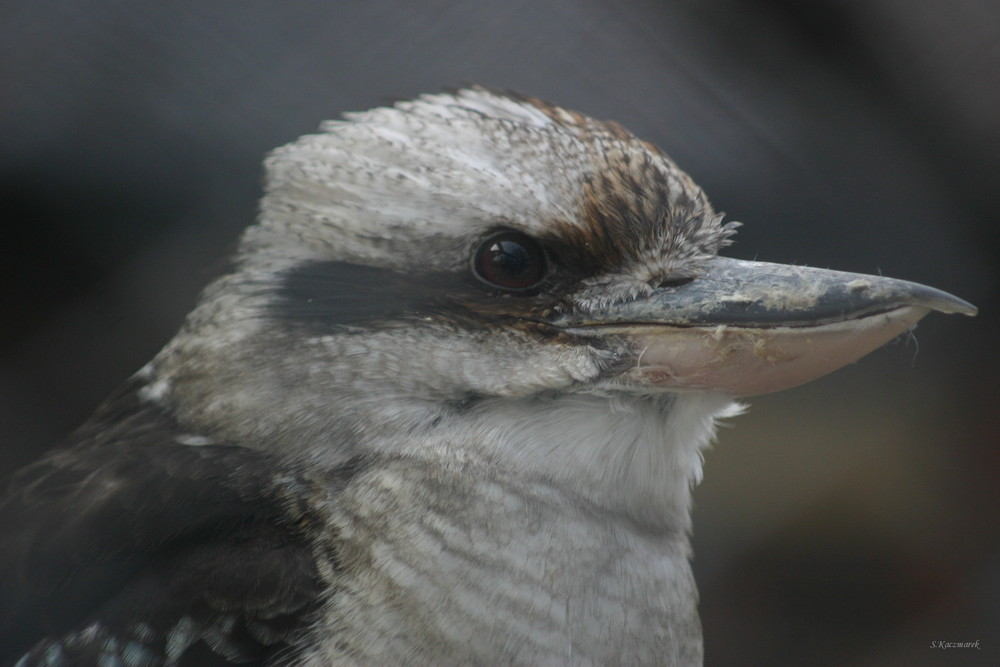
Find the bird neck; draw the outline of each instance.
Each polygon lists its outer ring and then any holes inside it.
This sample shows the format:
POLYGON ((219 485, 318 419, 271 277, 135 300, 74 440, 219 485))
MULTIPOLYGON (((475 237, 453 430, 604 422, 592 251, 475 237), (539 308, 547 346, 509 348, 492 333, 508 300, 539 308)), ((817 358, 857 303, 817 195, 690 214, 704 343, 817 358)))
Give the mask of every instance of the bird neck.
POLYGON ((440 422, 422 437, 410 440, 405 447, 409 455, 433 459, 444 468, 457 462, 466 467, 475 460, 499 473, 545 482, 602 510, 623 515, 640 524, 654 527, 689 530, 690 524, 691 487, 702 479, 702 450, 711 442, 719 419, 737 415, 742 409, 727 396, 704 391, 681 394, 631 395, 563 394, 525 399, 485 399, 440 422))

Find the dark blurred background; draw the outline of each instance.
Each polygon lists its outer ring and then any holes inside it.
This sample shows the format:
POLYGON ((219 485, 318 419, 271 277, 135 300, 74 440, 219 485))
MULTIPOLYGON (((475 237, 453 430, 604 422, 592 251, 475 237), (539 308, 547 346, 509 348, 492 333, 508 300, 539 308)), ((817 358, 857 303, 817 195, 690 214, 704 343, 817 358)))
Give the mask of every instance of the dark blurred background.
POLYGON ((978 319, 932 315, 914 333, 833 375, 801 388, 756 399, 707 456, 706 480, 696 492, 695 567, 702 593, 707 665, 891 665, 998 664, 1000 657, 1000 356, 997 352, 1000 182, 1000 5, 993 0, 576 0, 297 2, 178 1, 8 2, 0 3, 0 189, 4 239, 0 246, 0 471, 20 466, 57 442, 170 338, 202 287, 219 270, 240 229, 254 219, 262 155, 340 113, 469 82, 523 91, 604 119, 614 119, 667 150, 732 218, 746 223, 729 255, 889 275, 934 285, 978 304, 978 319), (932 641, 977 641, 981 649, 930 649, 932 641))

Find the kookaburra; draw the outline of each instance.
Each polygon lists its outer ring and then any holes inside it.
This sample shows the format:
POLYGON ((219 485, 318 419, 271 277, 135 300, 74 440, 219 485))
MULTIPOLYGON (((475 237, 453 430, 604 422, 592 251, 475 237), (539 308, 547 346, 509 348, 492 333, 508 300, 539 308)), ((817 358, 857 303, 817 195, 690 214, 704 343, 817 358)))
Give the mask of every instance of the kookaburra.
POLYGON ((473 88, 348 115, 272 153, 258 222, 244 233, 230 271, 210 285, 178 334, 62 446, 8 479, 0 508, 0 645, 4 664, 156 666, 247 662, 274 665, 696 665, 702 662, 702 640, 689 549, 691 492, 718 421, 741 411, 735 399, 798 385, 851 362, 910 328, 930 310, 973 315, 973 306, 936 289, 887 278, 717 257, 734 232, 697 186, 663 152, 622 128, 524 96, 473 88))

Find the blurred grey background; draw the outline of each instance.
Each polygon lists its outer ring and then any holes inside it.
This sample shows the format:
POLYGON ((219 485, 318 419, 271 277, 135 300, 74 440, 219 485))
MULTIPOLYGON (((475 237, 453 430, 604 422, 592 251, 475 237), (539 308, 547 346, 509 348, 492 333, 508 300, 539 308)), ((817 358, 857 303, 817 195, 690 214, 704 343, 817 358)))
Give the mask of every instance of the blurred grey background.
POLYGON ((745 223, 728 255, 891 275, 949 290, 981 307, 978 319, 930 316, 915 332, 838 373, 800 388, 752 400, 749 414, 734 421, 707 456, 706 480, 696 492, 695 567, 702 593, 707 665, 891 665, 998 664, 1000 658, 1000 357, 997 352, 1000 183, 1000 6, 994 0, 672 0, 332 1, 12 2, 0 3, 0 192, 4 238, 0 246, 0 472, 20 466, 55 444, 172 336, 203 285, 217 273, 241 228, 254 219, 262 155, 340 113, 469 82, 522 91, 624 125, 667 150, 730 216, 745 223), (981 649, 930 649, 932 641, 977 641, 981 649))

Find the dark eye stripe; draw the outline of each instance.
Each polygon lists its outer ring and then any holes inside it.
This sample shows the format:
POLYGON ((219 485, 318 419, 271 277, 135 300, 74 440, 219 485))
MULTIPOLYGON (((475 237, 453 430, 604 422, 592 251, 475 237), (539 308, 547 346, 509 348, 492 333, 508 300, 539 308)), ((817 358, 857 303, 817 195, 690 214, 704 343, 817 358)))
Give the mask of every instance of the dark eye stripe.
POLYGON ((497 289, 486 289, 488 283, 468 272, 404 272, 332 261, 305 262, 285 271, 276 284, 269 283, 260 287, 269 292, 268 305, 260 314, 283 326, 304 327, 316 333, 328 333, 344 327, 370 329, 401 324, 452 321, 468 328, 479 326, 494 328, 501 322, 510 327, 515 322, 539 322, 548 317, 558 300, 558 295, 534 290, 508 290, 520 298, 498 298, 497 289))

